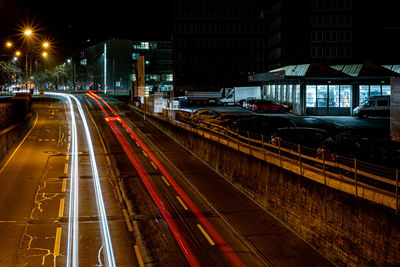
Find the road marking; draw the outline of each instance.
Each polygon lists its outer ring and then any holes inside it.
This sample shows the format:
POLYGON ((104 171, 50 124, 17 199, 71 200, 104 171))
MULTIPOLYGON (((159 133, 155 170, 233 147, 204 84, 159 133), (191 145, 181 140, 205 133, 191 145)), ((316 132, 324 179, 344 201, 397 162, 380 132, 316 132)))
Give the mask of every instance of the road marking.
POLYGON ((150 162, 154 169, 158 169, 156 165, 151 161, 152 162, 150 162))
POLYGON ((140 145, 137 141, 135 142, 138 147, 140 147, 140 145))
POLYGON ((65 163, 64 172, 64 174, 67 174, 68 170, 68 163, 65 163))
POLYGON ((69 158, 69 154, 66 155, 66 159, 68 162, 69 158))
POLYGON ((70 149, 70 143, 68 143, 67 148, 68 152, 70 149))
POLYGON ((142 153, 143 153, 145 157, 149 157, 148 156, 145 151, 142 151, 142 153))
POLYGON ((144 267, 144 263, 142 257, 138 246, 136 245, 134 245, 134 248, 138 263, 140 267, 144 267))
POLYGON ((188 208, 179 196, 176 196, 177 199, 182 206, 185 210, 188 210, 188 208))
POLYGON ((38 115, 36 115, 36 118, 33 126, 28 132, 19 144, 11 155, 0 170, 0 175, 4 170, 15 154, 24 142, 26 139, 30 134, 35 127, 37 123, 38 117, 38 115))
POLYGON ((55 142, 55 139, 52 139, 52 142, 55 142))
POLYGON ((59 256, 60 249, 61 233, 61 227, 57 227, 56 234, 55 242, 54 247, 54 251, 53 255, 55 256, 59 256))
POLYGON ((66 191, 66 185, 67 179, 63 179, 62 183, 62 187, 61 191, 64 192, 66 191))
POLYGON ((126 209, 125 208, 121 211, 123 211, 123 213, 128 229, 129 232, 133 232, 133 228, 129 217, 126 209))
POLYGON ((43 141, 41 140, 43 139, 39 139, 39 142, 43 141))
POLYGON ((64 207, 64 198, 61 198, 60 200, 59 211, 58 216, 59 218, 63 217, 64 207))
POLYGON ((211 245, 214 246, 215 244, 214 242, 208 234, 203 228, 200 224, 197 224, 197 226, 200 230, 202 233, 206 238, 211 245))
POLYGON ((161 176, 162 179, 167 186, 170 186, 169 182, 167 180, 164 176, 161 176))

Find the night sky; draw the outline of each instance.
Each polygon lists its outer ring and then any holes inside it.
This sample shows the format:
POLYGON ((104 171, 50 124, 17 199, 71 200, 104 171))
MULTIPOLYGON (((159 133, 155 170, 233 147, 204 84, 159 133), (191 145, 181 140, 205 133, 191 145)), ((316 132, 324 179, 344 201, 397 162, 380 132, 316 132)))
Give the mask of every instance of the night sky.
POLYGON ((124 1, 116 0, 103 2, 99 1, 74 0, 66 1, 52 1, 44 0, 40 1, 18 0, 0 0, 0 38, 18 33, 19 29, 22 25, 30 24, 37 27, 37 32, 52 40, 60 60, 72 52, 88 45, 87 40, 92 44, 113 38, 140 40, 146 39, 157 40, 170 40, 172 32, 172 7, 164 1, 155 1, 151 0, 141 1, 124 1))

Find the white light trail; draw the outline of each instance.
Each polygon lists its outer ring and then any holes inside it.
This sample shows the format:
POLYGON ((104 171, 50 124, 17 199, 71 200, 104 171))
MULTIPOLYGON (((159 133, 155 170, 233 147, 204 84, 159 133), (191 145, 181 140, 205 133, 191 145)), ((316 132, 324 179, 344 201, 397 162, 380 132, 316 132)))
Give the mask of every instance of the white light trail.
POLYGON ((79 254, 78 247, 79 238, 78 233, 78 227, 79 219, 78 215, 79 207, 79 193, 78 188, 79 184, 78 167, 78 151, 77 128, 72 98, 75 101, 84 127, 90 159, 92 174, 94 182, 96 201, 98 211, 103 244, 103 248, 105 260, 105 265, 108 267, 115 267, 116 265, 108 223, 100 182, 93 145, 87 121, 80 102, 75 96, 62 93, 54 93, 46 92, 46 95, 65 98, 68 102, 71 125, 71 166, 70 175, 71 179, 70 184, 70 201, 68 234, 67 257, 67 267, 77 267, 79 254))
POLYGON ((46 92, 46 96, 47 95, 66 98, 68 102, 69 109, 69 113, 71 124, 71 142, 70 151, 67 151, 71 154, 70 175, 70 183, 69 206, 69 216, 68 233, 67 256, 67 262, 66 266, 68 267, 72 266, 77 267, 78 265, 79 226, 79 197, 78 154, 78 147, 77 132, 75 115, 71 98, 68 94, 46 92))
POLYGON ((105 262, 107 267, 112 267, 116 266, 115 259, 113 251, 111 238, 108 224, 107 215, 105 209, 100 182, 93 146, 91 137, 87 121, 80 102, 75 96, 71 96, 75 101, 79 111, 85 131, 86 135, 87 143, 89 151, 91 167, 95 190, 97 206, 99 214, 101 233, 102 233, 103 247, 105 258, 105 262))

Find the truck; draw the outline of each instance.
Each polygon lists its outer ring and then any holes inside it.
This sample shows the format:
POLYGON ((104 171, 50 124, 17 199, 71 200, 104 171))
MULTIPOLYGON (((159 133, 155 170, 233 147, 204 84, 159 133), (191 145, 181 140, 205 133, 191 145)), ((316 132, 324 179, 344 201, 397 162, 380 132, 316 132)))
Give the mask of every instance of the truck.
POLYGON ((199 105, 216 104, 218 101, 222 96, 222 90, 218 91, 186 91, 185 93, 185 97, 188 103, 191 104, 199 105))
POLYGON ((218 103, 225 106, 232 105, 236 105, 240 100, 244 100, 250 98, 257 99, 261 99, 261 87, 259 86, 248 86, 246 87, 234 87, 227 91, 227 92, 224 97, 220 99, 218 103))
POLYGON ((390 130, 391 138, 393 141, 400 142, 400 78, 392 78, 391 81, 391 85, 390 106, 390 130))

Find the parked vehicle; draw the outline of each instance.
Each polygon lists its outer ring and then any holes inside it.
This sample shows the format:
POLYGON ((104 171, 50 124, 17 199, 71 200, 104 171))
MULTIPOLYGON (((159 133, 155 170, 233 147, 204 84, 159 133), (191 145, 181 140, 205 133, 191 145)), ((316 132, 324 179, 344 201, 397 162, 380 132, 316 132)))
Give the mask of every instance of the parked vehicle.
POLYGON ((249 98, 239 100, 237 103, 238 106, 243 107, 245 102, 250 100, 254 100, 256 98, 252 97, 247 97, 249 98))
POLYGON ((360 118, 366 118, 370 116, 380 116, 389 117, 390 115, 390 96, 388 95, 384 95, 380 96, 374 96, 370 97, 361 103, 362 104, 353 110, 353 114, 354 116, 358 116, 360 118))
POLYGON ((250 106, 258 99, 250 98, 252 99, 245 100, 243 103, 243 108, 248 109, 250 109, 250 106))
POLYGON ((193 113, 191 117, 192 121, 198 123, 202 121, 209 121, 218 117, 222 115, 222 113, 216 111, 211 109, 204 109, 202 110, 197 110, 193 113))
POLYGON ((188 103, 190 104, 197 105, 201 105, 216 104, 218 101, 222 96, 222 90, 220 91, 186 91, 185 94, 188 103))
POLYGON ((330 138, 332 138, 330 134, 324 130, 318 128, 300 127, 291 127, 289 128, 281 128, 277 129, 271 137, 271 143, 277 145, 282 141, 297 144, 303 145, 307 147, 316 149, 321 146, 324 141, 330 138))
POLYGON ((241 100, 246 99, 250 97, 257 98, 261 98, 261 87, 259 86, 251 86, 247 87, 235 87, 228 91, 228 92, 225 97, 219 100, 219 104, 226 106, 230 105, 234 105, 240 101, 241 100))
POLYGON ((261 113, 266 112, 275 112, 284 113, 288 111, 289 110, 288 106, 276 103, 276 102, 268 100, 257 100, 255 101, 249 105, 249 109, 255 112, 261 113))

